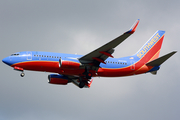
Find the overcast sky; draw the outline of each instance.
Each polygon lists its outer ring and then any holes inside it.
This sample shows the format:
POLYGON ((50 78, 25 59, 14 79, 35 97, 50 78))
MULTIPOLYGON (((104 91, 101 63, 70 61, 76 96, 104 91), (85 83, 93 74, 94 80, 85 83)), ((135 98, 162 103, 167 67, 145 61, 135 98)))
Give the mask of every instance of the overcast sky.
MULTIPOLYGON (((128 0, 70 0, 55 0, 51 1, 43 0, 0 0, 0 60, 15 52, 24 51, 44 51, 64 53, 69 53, 86 54, 117 37, 129 29, 136 20, 140 18, 140 22, 136 32, 116 48, 113 55, 116 57, 123 57, 133 54, 158 30, 165 30, 166 32, 160 55, 160 56, 175 50, 180 52, 180 14, 180 0, 128 0)), ((180 119, 180 65, 179 61, 180 57, 179 53, 177 53, 162 65, 157 75, 146 74, 128 77, 110 78, 95 78, 90 89, 80 89, 70 83, 66 86, 61 86, 48 84, 47 77, 49 73, 25 71, 26 76, 22 79, 19 72, 1 62, 0 65, 0 72, 1 76, 0 83, 0 120, 47 120, 51 119, 56 120, 117 120, 175 120, 180 119)))

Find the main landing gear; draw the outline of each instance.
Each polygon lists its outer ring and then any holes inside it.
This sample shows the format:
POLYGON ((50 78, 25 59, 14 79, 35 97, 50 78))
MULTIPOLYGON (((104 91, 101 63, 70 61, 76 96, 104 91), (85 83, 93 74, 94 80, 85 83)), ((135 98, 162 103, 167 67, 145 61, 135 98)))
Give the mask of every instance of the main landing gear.
POLYGON ((91 81, 92 75, 91 71, 90 73, 89 70, 86 66, 85 71, 83 74, 84 75, 79 77, 79 83, 80 81, 79 86, 79 88, 83 88, 86 84, 89 84, 87 83, 90 79, 91 81))
POLYGON ((83 74, 85 75, 86 79, 91 79, 92 75, 91 71, 90 73, 89 70, 86 66, 85 71, 83 74))
POLYGON ((79 86, 79 88, 83 88, 87 83, 90 79, 91 81, 92 75, 91 71, 90 73, 90 68, 86 67, 85 68, 85 72, 84 70, 83 76, 79 77, 79 83, 80 81, 79 86))

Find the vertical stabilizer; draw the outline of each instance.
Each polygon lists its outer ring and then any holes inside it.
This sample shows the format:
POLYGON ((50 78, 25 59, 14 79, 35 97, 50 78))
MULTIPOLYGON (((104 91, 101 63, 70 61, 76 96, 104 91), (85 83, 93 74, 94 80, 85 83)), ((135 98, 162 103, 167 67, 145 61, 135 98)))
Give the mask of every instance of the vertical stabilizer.
POLYGON ((139 60, 142 60, 142 62, 146 63, 155 59, 159 57, 159 55, 161 47, 165 33, 165 31, 159 30, 143 45, 139 51, 135 54, 139 60))

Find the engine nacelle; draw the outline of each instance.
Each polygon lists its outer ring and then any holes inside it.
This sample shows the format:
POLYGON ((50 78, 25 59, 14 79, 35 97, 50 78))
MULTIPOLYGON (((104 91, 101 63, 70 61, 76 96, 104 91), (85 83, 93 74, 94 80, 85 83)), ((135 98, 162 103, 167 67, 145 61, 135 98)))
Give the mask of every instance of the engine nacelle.
POLYGON ((69 78, 65 76, 56 74, 50 74, 49 76, 48 74, 48 79, 50 84, 56 84, 63 85, 67 85, 68 81, 69 83, 69 78))
POLYGON ((72 59, 62 58, 64 59, 60 58, 59 61, 59 67, 63 69, 78 69, 80 66, 80 64, 78 60, 72 59))

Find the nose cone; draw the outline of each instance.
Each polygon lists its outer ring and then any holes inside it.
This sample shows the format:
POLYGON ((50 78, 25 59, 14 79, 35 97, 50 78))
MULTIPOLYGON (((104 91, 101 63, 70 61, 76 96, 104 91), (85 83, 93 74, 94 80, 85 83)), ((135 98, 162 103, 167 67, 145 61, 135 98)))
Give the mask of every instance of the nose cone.
POLYGON ((9 57, 7 57, 3 59, 2 62, 3 62, 8 65, 11 65, 9 57))

